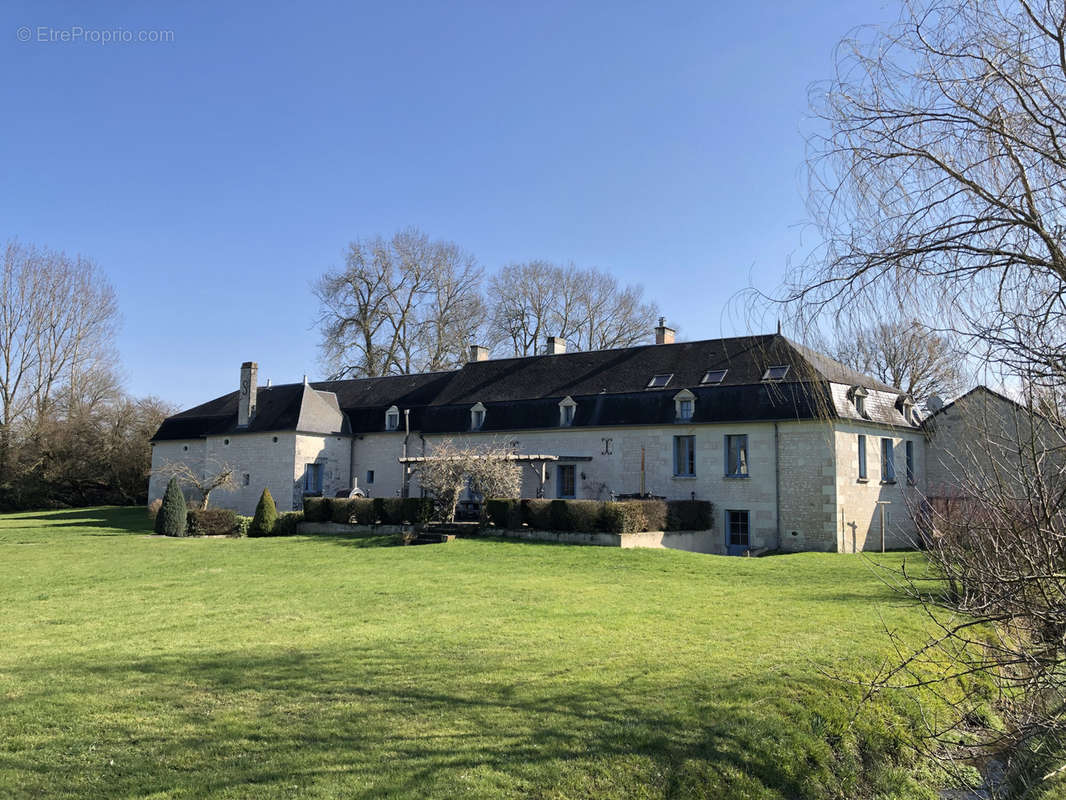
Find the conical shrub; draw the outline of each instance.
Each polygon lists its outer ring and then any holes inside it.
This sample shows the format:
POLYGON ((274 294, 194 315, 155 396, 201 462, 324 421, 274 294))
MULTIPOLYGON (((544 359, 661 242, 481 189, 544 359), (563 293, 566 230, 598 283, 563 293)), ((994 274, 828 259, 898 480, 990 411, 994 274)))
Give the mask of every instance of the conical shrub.
POLYGON ((275 502, 268 488, 263 490, 249 528, 249 536, 270 536, 273 532, 278 516, 275 502))
POLYGON ((187 525, 187 506, 179 484, 176 478, 171 478, 164 495, 162 505, 156 517, 155 528, 156 533, 169 536, 182 537, 186 535, 187 525))

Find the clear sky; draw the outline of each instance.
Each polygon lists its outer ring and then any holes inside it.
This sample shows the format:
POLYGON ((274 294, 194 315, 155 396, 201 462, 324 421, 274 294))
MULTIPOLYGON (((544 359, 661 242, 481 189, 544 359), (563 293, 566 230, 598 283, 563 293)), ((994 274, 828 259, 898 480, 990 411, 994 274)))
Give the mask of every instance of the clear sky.
POLYGON ((608 269, 625 282, 639 282, 688 339, 747 333, 748 321, 725 311, 729 298, 749 284, 771 289, 811 241, 805 220, 803 163, 809 84, 831 76, 835 43, 854 26, 894 20, 897 4, 872 0, 614 3, 273 3, 8 2, 0 13, 0 240, 11 238, 91 257, 117 289, 123 322, 118 344, 129 391, 156 395, 185 407, 236 388, 240 362, 258 360, 261 380, 292 381, 318 373, 312 279, 341 262, 347 241, 412 226, 468 248, 488 268, 537 257, 608 269), (161 31, 168 42, 138 42, 161 31))

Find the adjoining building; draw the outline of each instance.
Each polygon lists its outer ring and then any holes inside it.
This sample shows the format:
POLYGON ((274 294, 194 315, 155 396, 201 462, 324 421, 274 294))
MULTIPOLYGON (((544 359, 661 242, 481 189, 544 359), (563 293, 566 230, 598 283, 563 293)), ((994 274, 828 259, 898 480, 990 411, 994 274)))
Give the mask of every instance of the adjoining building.
POLYGON ((490 360, 487 348, 472 346, 469 363, 452 372, 258 387, 256 363, 242 364, 238 390, 166 419, 153 439, 153 472, 148 497, 161 497, 166 484, 160 468, 177 460, 206 473, 224 463, 235 470, 237 490, 212 496, 213 504, 251 514, 263 489, 268 487, 282 510, 301 508, 306 495, 337 496, 357 489, 369 496, 420 495, 414 458, 433 454, 434 444, 444 439, 495 445, 524 458, 523 497, 604 499, 635 494, 713 501, 722 551, 737 553, 757 548, 851 552, 882 547, 908 547, 917 536, 910 512, 926 489, 927 464, 938 450, 910 396, 777 334, 683 342, 660 320, 655 344, 609 350, 566 353, 563 340, 549 337, 545 355, 490 360))

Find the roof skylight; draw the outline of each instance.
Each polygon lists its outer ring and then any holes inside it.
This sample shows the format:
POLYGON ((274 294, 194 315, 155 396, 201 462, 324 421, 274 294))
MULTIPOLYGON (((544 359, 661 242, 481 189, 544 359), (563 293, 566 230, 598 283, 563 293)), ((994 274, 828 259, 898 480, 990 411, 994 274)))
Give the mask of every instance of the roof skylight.
POLYGON ((664 388, 669 384, 673 376, 672 372, 671 374, 661 374, 653 376, 645 388, 664 388))
POLYGON ((789 365, 777 365, 768 367, 762 379, 764 381, 780 381, 785 378, 789 370, 789 365))
POLYGON ((718 369, 716 370, 708 370, 704 375, 701 381, 701 385, 708 385, 721 384, 728 371, 727 369, 718 369))

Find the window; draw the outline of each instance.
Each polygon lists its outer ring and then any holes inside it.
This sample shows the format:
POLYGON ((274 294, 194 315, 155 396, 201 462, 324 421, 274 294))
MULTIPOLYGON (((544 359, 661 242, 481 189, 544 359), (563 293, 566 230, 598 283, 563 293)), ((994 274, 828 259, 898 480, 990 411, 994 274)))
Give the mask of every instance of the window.
POLYGON ((693 415, 693 401, 690 399, 679 400, 677 412, 678 419, 685 420, 691 420, 693 415))
POLYGON ((576 498, 576 469, 574 464, 560 464, 557 469, 557 497, 562 498, 576 498))
POLYGON ((695 476, 695 436, 674 436, 674 476, 695 476))
POLYGON ((653 376, 645 388, 664 388, 669 384, 673 376, 672 372, 671 374, 662 374, 653 376))
POLYGON ((908 484, 913 485, 915 481, 914 450, 914 445, 913 441, 909 440, 905 442, 906 465, 906 475, 908 484))
POLYGON ((693 417, 696 398, 694 394, 686 388, 674 395, 675 415, 675 420, 685 422, 691 421, 693 417))
POLYGON ((250 485, 250 473, 243 473, 242 484, 246 487, 250 485))
POLYGON ((858 434, 858 476, 859 480, 864 481, 868 479, 867 468, 866 439, 866 435, 858 434))
POLYGON ((750 546, 749 527, 749 512, 745 510, 727 510, 726 514, 727 520, 727 541, 730 549, 746 549, 750 546))
POLYGON ((387 431, 393 431, 398 430, 400 417, 399 409, 393 405, 386 413, 385 427, 387 431))
POLYGON ((866 416, 865 405, 865 396, 860 395, 856 395, 855 400, 855 406, 857 413, 861 416, 866 416))
POLYGON ((305 466, 304 485, 304 492, 310 494, 321 494, 322 490, 322 464, 308 464, 305 466))
POLYGON ((374 470, 368 470, 366 473, 366 484, 371 485, 374 483, 374 479, 375 475, 374 470))
POLYGON ((708 370, 704 375, 701 381, 701 385, 714 385, 722 383, 726 375, 728 370, 724 369, 720 369, 716 370, 708 370))
POLYGON ((895 483, 895 476, 893 442, 892 438, 881 438, 881 480, 885 483, 895 483))
POLYGON ((483 427, 486 415, 486 410, 483 404, 479 402, 471 408, 471 430, 479 430, 483 427))
POLYGON ((777 365, 768 368, 762 378, 763 381, 780 381, 784 379, 788 373, 790 367, 787 365, 777 365))
POLYGON ((748 435, 726 435, 725 440, 725 453, 726 457, 725 472, 726 477, 748 477, 748 435))
POLYGON ((559 405, 560 411, 560 426, 567 427, 572 426, 574 421, 576 410, 576 403, 568 396, 561 401, 559 405))

